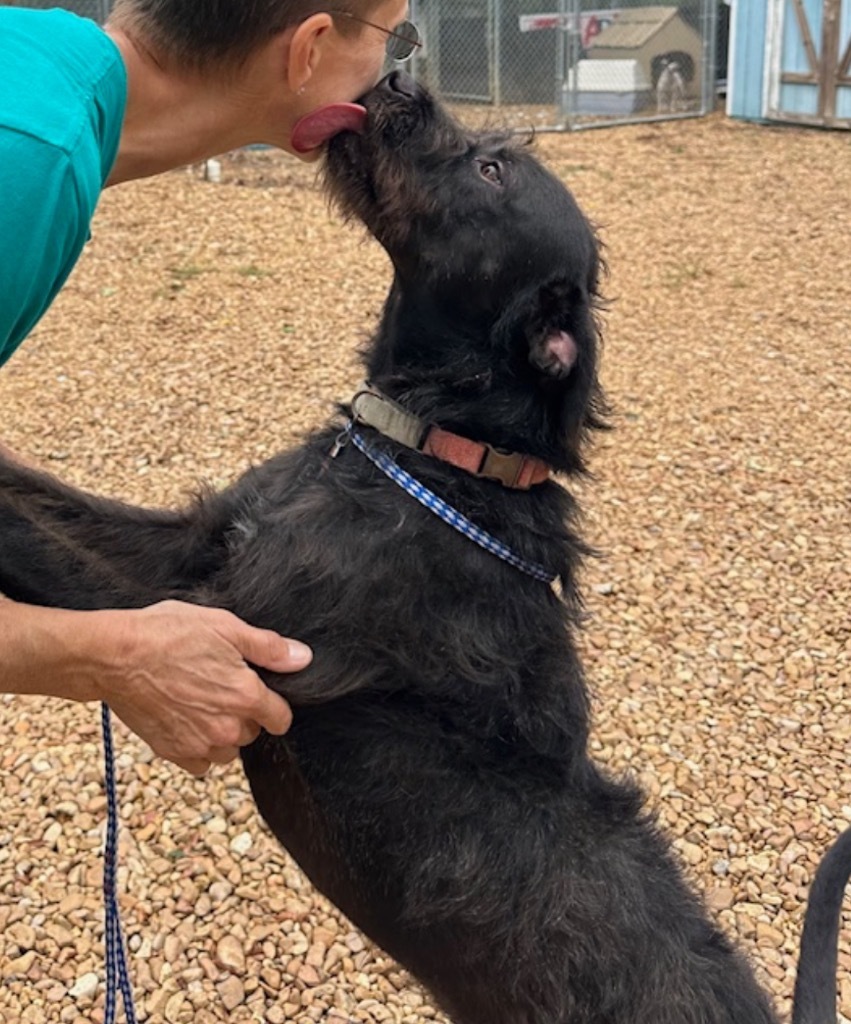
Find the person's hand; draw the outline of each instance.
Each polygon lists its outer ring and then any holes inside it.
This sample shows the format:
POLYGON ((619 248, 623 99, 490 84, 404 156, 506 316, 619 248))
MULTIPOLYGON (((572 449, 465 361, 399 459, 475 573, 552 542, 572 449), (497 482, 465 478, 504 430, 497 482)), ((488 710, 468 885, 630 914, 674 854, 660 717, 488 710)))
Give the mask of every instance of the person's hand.
POLYGON ((104 658, 97 673, 99 693, 123 722, 150 745, 154 752, 196 775, 203 775, 212 763, 225 764, 238 755, 238 748, 254 741, 262 728, 280 736, 289 729, 292 717, 287 701, 267 687, 247 662, 277 672, 295 672, 309 665, 313 652, 300 642, 283 638, 276 633, 251 627, 229 612, 169 600, 142 610, 96 612, 98 633, 105 639, 101 647, 104 658))

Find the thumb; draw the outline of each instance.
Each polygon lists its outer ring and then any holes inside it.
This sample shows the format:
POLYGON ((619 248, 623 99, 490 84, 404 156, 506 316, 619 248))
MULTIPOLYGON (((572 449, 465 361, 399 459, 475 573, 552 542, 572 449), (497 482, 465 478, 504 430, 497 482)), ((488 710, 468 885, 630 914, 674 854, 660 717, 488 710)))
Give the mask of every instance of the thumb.
POLYGON ((193 775, 197 778, 201 778, 206 775, 211 766, 211 761, 200 759, 196 759, 168 758, 176 765, 185 771, 193 775))
POLYGON ((312 661, 313 653, 309 647, 299 641, 282 637, 274 631, 255 628, 245 624, 234 639, 235 646, 246 661, 268 670, 282 672, 294 672, 303 669, 312 661))

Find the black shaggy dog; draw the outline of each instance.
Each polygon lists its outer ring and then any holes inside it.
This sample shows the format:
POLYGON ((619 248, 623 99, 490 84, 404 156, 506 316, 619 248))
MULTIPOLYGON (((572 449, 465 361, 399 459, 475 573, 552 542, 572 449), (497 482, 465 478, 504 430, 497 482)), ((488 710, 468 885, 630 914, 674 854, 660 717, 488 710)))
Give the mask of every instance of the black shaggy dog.
MULTIPOLYGON (((548 467, 568 477, 581 471, 583 441, 602 416, 594 306, 598 285, 598 248, 594 234, 567 190, 523 146, 463 132, 413 81, 397 73, 364 99, 369 114, 363 135, 340 134, 329 149, 328 178, 332 194, 386 247, 395 267, 395 281, 366 361, 369 383, 382 396, 358 402, 368 423, 358 423, 359 441, 396 464, 522 558, 559 576, 563 595, 454 530, 407 494, 361 451, 340 421, 182 512, 148 511, 86 496, 35 472, 0 462, 0 591, 18 600, 77 608, 140 606, 169 597, 226 607, 252 623, 307 640, 317 652, 312 666, 297 675, 264 677, 296 706, 294 726, 284 739, 263 734, 244 754, 245 769, 262 816, 318 888, 427 986, 458 1024, 762 1024, 776 1019, 746 963, 709 919, 633 785, 608 777, 588 756, 589 706, 573 638, 580 612, 574 574, 583 552, 570 493, 546 477, 548 467)), ((848 851, 837 847, 801 973, 798 1024, 826 1024, 833 1019, 836 930, 848 851)))

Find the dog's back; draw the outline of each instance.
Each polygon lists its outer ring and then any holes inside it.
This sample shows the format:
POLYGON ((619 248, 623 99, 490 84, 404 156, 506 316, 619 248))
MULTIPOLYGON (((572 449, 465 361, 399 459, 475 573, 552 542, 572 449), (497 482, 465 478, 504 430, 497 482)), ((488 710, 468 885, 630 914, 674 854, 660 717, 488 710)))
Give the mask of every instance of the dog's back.
MULTIPOLYGON (((266 502, 270 518, 233 561, 233 581, 279 546, 280 600, 258 605, 256 583, 246 578, 238 606, 249 618, 313 641, 318 659, 287 693, 302 707, 286 740, 263 737, 245 753, 246 768, 261 813, 319 888, 433 991, 458 1024, 759 1024, 776 1018, 747 965, 706 915, 632 786, 606 777, 589 759, 587 690, 572 638, 580 617, 575 570, 584 550, 575 530, 576 510, 568 493, 550 481, 519 493, 448 466, 359 423, 366 441, 480 528, 561 579, 563 598, 449 528, 351 445, 334 444, 336 428, 312 439, 286 475, 299 481, 298 494, 266 502)), ((502 450, 518 450, 567 473, 581 472, 586 431, 601 424, 595 316, 599 253, 592 232, 564 188, 543 171, 528 151, 497 139, 468 137, 410 81, 391 80, 370 99, 367 134, 341 137, 331 148, 330 188, 387 248, 397 272, 385 315, 366 359, 369 381, 413 417, 502 450)))
MULTIPOLYGON (((266 510, 234 549, 226 600, 250 618, 313 640, 317 660, 288 693, 302 704, 285 740, 263 735, 243 756, 260 812, 320 890, 433 991, 459 1024, 544 1024, 573 1021, 767 1022, 773 1020, 767 1001, 721 934, 708 923, 631 787, 605 778, 588 759, 586 689, 570 635, 576 609, 447 528, 349 447, 328 465, 334 432, 325 433, 286 466, 286 478, 300 481, 297 493, 280 502, 280 466, 255 474, 252 507, 266 510), (252 580, 246 567, 275 565, 274 575, 252 580)), ((552 551, 571 543, 560 521, 565 495, 553 484, 537 495, 491 495, 494 485, 472 479, 449 485, 447 469, 417 467, 431 486, 449 486, 463 510, 486 508, 512 540, 530 523, 553 521, 552 551), (525 512, 520 530, 506 506, 513 503, 525 512)))

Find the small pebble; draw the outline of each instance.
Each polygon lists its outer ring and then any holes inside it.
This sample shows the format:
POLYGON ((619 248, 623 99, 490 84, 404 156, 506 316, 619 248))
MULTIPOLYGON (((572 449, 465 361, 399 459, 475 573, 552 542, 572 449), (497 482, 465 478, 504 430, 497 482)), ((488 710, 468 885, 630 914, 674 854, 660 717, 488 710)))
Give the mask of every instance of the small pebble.
POLYGON ((251 849, 253 841, 251 834, 247 832, 243 832, 232 839, 229 845, 232 852, 240 856, 244 855, 251 849))
POLYGON ((244 1002, 245 998, 245 991, 242 983, 238 978, 230 977, 224 981, 217 984, 216 989, 226 1011, 231 1011, 244 1002))
POLYGON ((91 972, 81 975, 69 991, 69 995, 75 999, 87 999, 93 997, 99 986, 99 976, 95 973, 91 972))

